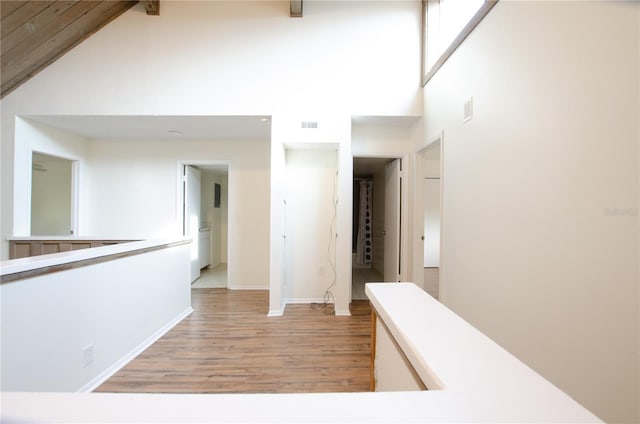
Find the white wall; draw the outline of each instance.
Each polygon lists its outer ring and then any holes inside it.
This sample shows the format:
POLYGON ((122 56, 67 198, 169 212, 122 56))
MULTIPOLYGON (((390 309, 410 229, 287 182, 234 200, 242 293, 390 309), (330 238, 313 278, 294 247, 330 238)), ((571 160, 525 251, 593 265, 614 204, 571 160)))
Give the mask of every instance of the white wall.
MULTIPOLYGON (((286 265, 285 298, 288 303, 299 302, 322 302, 327 289, 334 296, 335 288, 331 286, 337 281, 336 261, 337 205, 337 151, 333 149, 287 149, 286 154, 285 223, 285 251, 286 265)), ((330 296, 329 301, 333 302, 334 298, 330 296)))
MULTIPOLYGON (((285 213, 286 186, 287 182, 285 152, 287 148, 303 149, 334 150, 337 154, 337 174, 336 188, 338 203, 336 209, 336 227, 337 241, 335 247, 336 284, 333 289, 335 300, 335 310, 337 315, 350 315, 349 306, 351 290, 351 255, 353 159, 351 152, 351 132, 350 117, 339 113, 329 114, 307 114, 275 115, 272 121, 271 173, 274 183, 271 188, 271 249, 270 264, 271 268, 270 279, 270 315, 277 315, 283 313, 287 292, 284 287, 285 274, 291 272, 282 265, 285 260, 285 243, 283 238, 291 213, 285 213), (316 128, 302 128, 301 121, 313 121, 318 123, 316 128)), ((306 242, 326 246, 326 238, 316 234, 306 242)), ((308 272, 301 265, 293 264, 303 272, 308 272)))
MULTIPOLYGON (((8 227, 3 224, 3 231, 5 235, 22 236, 30 236, 31 226, 31 199, 32 157, 34 151, 78 162, 77 172, 78 177, 73 183, 79 196, 79 210, 85 205, 82 199, 86 199, 86 177, 84 160, 88 155, 87 139, 48 126, 20 118, 15 118, 15 147, 13 160, 3 155, 2 173, 10 170, 14 172, 10 177, 3 173, 3 177, 15 182, 15 187, 3 192, 3 198, 2 216, 4 220, 15 216, 14 225, 8 227), (13 208, 6 207, 13 204, 13 208)), ((3 239, 2 248, 2 258, 8 258, 8 245, 3 239)), ((82 232, 84 228, 82 219, 80 217, 78 232, 82 232)), ((3 138, 2 148, 12 143, 5 143, 3 138)), ((72 209, 72 215, 80 212, 72 209)))
POLYGON ((289 18, 289 1, 175 1, 165 0, 159 17, 150 17, 145 14, 143 5, 135 6, 5 98, 14 109, 37 109, 40 114, 153 114, 258 115, 309 108, 331 110, 338 107, 357 115, 418 115, 420 110, 420 1, 389 1, 371 2, 349 1, 306 1, 303 19, 289 18))
POLYGON ((87 390, 124 364, 120 362, 129 359, 164 330, 190 311, 189 258, 189 244, 174 247, 8 283, 0 284, 2 329, 1 362, 1 383, 3 391, 70 391, 87 390), (93 345, 93 362, 85 367, 84 348, 93 345))
POLYGON ((639 352, 638 229, 639 51, 639 4, 635 2, 500 2, 425 87, 425 142, 432 140, 444 129, 444 218, 441 298, 443 302, 607 422, 637 422, 639 418, 639 352), (463 104, 473 95, 474 118, 463 124, 463 104))
POLYGON ((59 160, 48 160, 42 164, 45 170, 32 170, 31 211, 31 235, 56 235, 69 236, 71 228, 72 172, 72 161, 57 159, 59 160))
POLYGON ((101 140, 92 142, 90 147, 91 157, 88 174, 90 185, 87 233, 93 236, 124 234, 128 237, 150 238, 182 234, 182 220, 178 162, 195 163, 199 161, 229 161, 228 192, 229 217, 228 228, 229 241, 228 248, 229 261, 228 276, 228 288, 268 288, 269 260, 269 214, 265 213, 269 204, 269 147, 268 140, 206 140, 202 141, 142 140, 101 140))

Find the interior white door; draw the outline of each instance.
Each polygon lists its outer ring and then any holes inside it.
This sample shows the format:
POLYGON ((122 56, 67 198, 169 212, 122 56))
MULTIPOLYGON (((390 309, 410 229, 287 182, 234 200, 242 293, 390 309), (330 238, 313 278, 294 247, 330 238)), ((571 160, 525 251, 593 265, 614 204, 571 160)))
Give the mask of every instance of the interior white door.
POLYGON ((386 164, 385 175, 385 201, 384 234, 384 281, 391 282, 399 282, 400 272, 400 227, 401 177, 400 160, 396 159, 386 164))
POLYGON ((437 177, 428 177, 423 179, 424 209, 424 267, 439 267, 440 247, 440 179, 437 177))
POLYGON ((201 174, 199 170, 190 166, 184 166, 184 191, 185 195, 184 204, 184 235, 192 238, 191 245, 191 283, 200 277, 199 244, 200 212, 201 202, 201 174))

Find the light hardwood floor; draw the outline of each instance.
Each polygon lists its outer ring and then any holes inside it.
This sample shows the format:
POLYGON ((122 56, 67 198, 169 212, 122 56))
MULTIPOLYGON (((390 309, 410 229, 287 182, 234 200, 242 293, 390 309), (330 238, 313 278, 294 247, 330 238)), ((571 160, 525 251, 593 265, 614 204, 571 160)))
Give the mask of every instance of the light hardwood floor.
POLYGON ((370 307, 367 301, 354 301, 351 306, 352 317, 337 317, 320 308, 312 309, 310 305, 288 305, 283 317, 267 317, 268 305, 268 291, 230 291, 226 289, 193 288, 192 293, 193 313, 98 388, 97 392, 225 393, 357 392, 369 390, 370 348, 370 307))

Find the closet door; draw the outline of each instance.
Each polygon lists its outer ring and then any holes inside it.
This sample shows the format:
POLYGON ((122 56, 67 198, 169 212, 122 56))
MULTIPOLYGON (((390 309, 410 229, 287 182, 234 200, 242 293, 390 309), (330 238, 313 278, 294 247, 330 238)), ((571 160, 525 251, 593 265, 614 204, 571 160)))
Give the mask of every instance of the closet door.
POLYGON ((192 238, 191 247, 191 283, 200 277, 199 240, 201 193, 201 174, 199 170, 190 166, 184 166, 184 221, 183 225, 184 235, 192 238))

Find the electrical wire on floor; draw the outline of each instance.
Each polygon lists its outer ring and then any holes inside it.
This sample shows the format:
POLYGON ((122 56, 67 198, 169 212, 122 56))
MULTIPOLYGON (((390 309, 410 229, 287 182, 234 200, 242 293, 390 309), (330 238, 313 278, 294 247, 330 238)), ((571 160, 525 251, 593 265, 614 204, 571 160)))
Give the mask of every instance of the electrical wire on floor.
POLYGON ((332 282, 327 288, 324 294, 322 303, 311 303, 311 309, 322 309, 325 314, 335 314, 335 297, 331 289, 335 287, 337 280, 337 273, 335 259, 335 250, 337 235, 336 227, 337 217, 337 206, 338 202, 337 193, 337 179, 339 172, 337 169, 333 181, 333 196, 332 200, 333 208, 333 215, 331 223, 329 227, 329 241, 327 250, 328 260, 332 273, 332 282))

